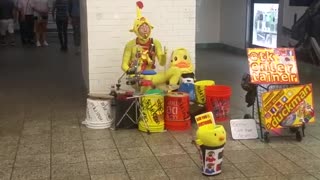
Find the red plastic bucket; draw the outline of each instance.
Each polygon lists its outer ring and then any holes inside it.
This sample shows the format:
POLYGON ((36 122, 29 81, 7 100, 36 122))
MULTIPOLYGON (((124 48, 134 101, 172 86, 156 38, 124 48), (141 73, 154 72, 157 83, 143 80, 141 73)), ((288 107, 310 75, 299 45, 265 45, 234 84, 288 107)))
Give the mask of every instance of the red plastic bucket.
POLYGON ((187 93, 179 92, 171 92, 166 95, 164 99, 165 99, 164 105, 165 107, 165 127, 167 130, 180 131, 186 130, 190 128, 191 126, 191 121, 189 109, 189 96, 187 93))
POLYGON ((208 86, 205 88, 206 98, 206 110, 212 112, 216 121, 225 121, 230 119, 229 115, 230 109, 230 96, 231 98, 232 91, 231 87, 223 85, 216 85, 212 86, 208 86))

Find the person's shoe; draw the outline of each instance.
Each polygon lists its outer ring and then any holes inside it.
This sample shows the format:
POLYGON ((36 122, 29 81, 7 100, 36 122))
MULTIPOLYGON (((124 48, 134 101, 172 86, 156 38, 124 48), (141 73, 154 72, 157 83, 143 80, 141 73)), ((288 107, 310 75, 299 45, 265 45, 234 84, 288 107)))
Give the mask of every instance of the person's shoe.
POLYGON ((38 41, 37 40, 36 45, 37 47, 41 47, 41 43, 38 41))
POLYGON ((44 40, 43 45, 45 46, 49 46, 49 45, 46 40, 45 42, 44 40))

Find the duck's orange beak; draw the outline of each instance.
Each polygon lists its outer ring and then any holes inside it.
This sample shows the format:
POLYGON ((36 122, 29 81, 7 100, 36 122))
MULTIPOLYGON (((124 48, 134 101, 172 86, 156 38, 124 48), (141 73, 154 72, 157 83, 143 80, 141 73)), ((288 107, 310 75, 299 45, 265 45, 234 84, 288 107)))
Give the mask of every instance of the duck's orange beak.
POLYGON ((183 61, 181 61, 174 66, 176 66, 180 68, 190 68, 190 63, 183 61))
POLYGON ((224 137, 220 137, 219 140, 220 141, 224 141, 225 138, 224 137))

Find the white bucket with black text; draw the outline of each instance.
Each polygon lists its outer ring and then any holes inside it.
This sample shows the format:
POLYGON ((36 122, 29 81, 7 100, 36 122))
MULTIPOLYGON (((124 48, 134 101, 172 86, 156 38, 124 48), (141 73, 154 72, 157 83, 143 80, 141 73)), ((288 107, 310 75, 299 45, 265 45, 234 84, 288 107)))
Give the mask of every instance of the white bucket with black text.
POLYGON ((94 129, 103 129, 110 128, 114 120, 112 115, 111 108, 112 101, 113 97, 111 96, 90 96, 87 100, 86 119, 82 122, 86 127, 94 129))

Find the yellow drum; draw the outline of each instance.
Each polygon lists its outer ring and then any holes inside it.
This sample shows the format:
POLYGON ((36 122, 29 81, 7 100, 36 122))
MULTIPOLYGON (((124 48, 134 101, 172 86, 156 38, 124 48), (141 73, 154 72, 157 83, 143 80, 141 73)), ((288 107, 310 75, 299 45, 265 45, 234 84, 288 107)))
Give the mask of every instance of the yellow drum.
POLYGON ((212 80, 203 80, 201 81, 197 81, 195 84, 196 100, 197 103, 201 104, 205 104, 206 100, 205 99, 206 95, 205 94, 205 88, 206 86, 210 86, 215 85, 215 82, 212 80))
POLYGON ((155 94, 152 94, 148 95, 144 95, 141 99, 141 111, 142 113, 140 118, 138 127, 140 131, 147 132, 163 132, 164 130, 164 99, 163 95, 155 94))

